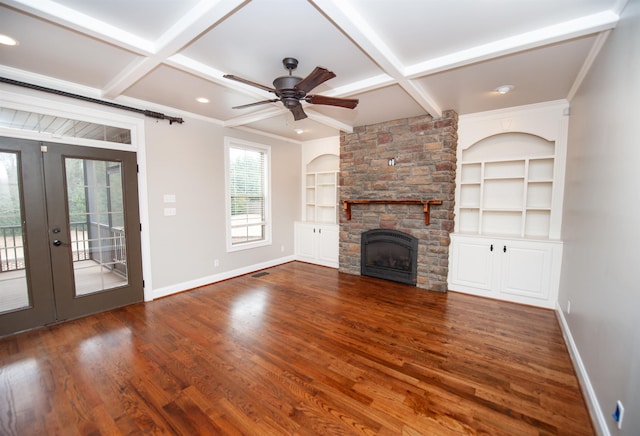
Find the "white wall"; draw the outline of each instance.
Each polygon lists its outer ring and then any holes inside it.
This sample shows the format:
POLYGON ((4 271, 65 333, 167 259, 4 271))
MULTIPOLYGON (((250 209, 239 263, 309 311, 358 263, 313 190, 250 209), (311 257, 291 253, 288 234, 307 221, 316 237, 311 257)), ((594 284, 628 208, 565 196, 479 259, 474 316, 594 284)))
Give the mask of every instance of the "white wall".
POLYGON ((183 125, 170 125, 166 122, 146 122, 146 138, 151 256, 154 296, 161 296, 238 274, 292 259, 294 248, 294 223, 300 216, 299 190, 301 185, 300 160, 300 145, 223 127, 195 119, 187 119, 183 125), (225 135, 271 146, 272 220, 272 245, 230 253, 226 253, 225 217, 224 143, 225 135), (176 204, 169 204, 164 202, 164 194, 176 195, 176 204), (176 207, 176 216, 164 216, 164 207, 176 207), (219 264, 218 268, 213 264, 216 259, 219 264))
POLYGON ((590 384, 588 392, 599 406, 597 416, 605 434, 640 435, 640 282, 637 269, 640 257, 640 0, 631 0, 622 14, 622 19, 605 44, 586 79, 571 103, 562 237, 565 243, 559 303, 590 384), (626 411, 622 431, 618 430, 611 416, 617 400, 622 400, 626 411), (572 308, 567 311, 569 300, 572 308))

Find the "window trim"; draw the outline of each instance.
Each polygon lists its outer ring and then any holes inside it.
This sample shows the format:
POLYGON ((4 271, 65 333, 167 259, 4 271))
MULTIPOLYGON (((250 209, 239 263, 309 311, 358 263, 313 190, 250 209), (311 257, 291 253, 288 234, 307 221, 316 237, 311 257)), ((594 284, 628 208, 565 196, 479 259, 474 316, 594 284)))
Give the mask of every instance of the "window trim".
POLYGON ((225 196, 225 222, 226 244, 227 252, 232 252, 255 248, 272 244, 271 188, 271 147, 266 145, 247 141, 225 136, 224 141, 225 196), (264 204, 265 212, 265 220, 264 239, 256 241, 245 242, 233 244, 232 240, 231 223, 231 213, 230 150, 231 148, 256 151, 264 153, 266 161, 264 179, 265 186, 264 193, 265 200, 264 204))

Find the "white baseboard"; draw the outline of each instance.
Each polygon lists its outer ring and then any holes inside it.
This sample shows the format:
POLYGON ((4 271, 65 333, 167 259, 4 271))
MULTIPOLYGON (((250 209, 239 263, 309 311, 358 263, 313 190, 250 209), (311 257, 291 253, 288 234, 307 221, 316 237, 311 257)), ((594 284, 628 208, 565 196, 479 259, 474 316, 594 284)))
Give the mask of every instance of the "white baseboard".
POLYGON ((159 298, 203 286, 254 272, 263 269, 279 265, 296 260, 294 256, 288 256, 257 264, 232 270, 213 275, 207 276, 186 282, 184 282, 169 286, 152 290, 151 293, 153 299, 159 298))
POLYGON ((574 341, 569 327, 561 307, 557 303, 556 311, 564 338, 568 348, 570 356, 577 374, 578 379, 582 389, 586 397, 585 399, 597 434, 603 436, 612 436, 606 423, 605 417, 599 403, 585 367, 583 363, 576 345, 574 341))

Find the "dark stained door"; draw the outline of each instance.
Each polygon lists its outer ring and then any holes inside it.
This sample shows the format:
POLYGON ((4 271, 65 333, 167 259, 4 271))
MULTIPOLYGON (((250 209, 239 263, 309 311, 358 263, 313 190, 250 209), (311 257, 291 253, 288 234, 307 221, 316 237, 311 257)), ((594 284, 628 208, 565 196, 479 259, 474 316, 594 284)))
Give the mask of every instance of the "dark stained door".
POLYGON ((136 156, 133 152, 6 138, 0 138, 0 297, 0 335, 61 321, 141 301, 143 296, 137 185, 136 156))

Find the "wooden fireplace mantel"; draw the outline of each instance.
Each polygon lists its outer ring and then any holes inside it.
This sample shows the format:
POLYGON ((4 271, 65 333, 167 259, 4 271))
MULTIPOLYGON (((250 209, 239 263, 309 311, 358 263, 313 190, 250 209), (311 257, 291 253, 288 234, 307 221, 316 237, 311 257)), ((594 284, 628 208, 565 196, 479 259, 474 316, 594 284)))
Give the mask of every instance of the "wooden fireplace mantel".
POLYGON ((344 200, 344 204, 343 207, 346 212, 346 219, 351 221, 351 208, 352 204, 400 204, 415 205, 419 204, 423 205, 423 209, 425 216, 425 225, 429 225, 430 221, 430 205, 441 205, 443 200, 393 200, 389 199, 385 200, 365 199, 359 199, 357 200, 344 200))

